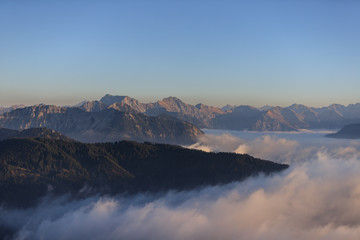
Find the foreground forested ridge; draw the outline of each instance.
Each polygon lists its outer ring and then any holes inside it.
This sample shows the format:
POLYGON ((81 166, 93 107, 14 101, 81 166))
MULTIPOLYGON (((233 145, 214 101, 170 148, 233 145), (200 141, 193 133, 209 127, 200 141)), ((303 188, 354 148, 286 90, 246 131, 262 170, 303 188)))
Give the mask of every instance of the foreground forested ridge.
POLYGON ((179 190, 189 189, 206 185, 213 185, 242 180, 247 177, 261 173, 268 174, 286 169, 289 165, 279 164, 255 158, 245 154, 223 153, 208 153, 165 144, 140 143, 125 141, 110 143, 87 144, 73 141, 39 138, 16 138, 0 141, 0 194, 2 203, 15 206, 28 206, 35 203, 39 198, 48 194, 55 195, 71 193, 75 196, 81 194, 109 193, 113 194, 125 192, 132 193, 144 191, 164 191, 172 189, 179 190))
POLYGON ((21 130, 16 130, 4 128, 0 128, 0 140, 3 140, 11 138, 23 138, 36 137, 47 138, 56 139, 67 140, 71 141, 72 139, 60 133, 50 129, 46 128, 32 128, 21 130))

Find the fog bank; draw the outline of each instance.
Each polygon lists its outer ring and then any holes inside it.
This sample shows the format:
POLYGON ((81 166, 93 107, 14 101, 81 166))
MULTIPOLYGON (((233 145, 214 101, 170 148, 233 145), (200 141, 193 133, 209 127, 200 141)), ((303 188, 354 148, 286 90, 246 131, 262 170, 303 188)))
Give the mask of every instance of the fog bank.
POLYGON ((181 192, 170 192, 158 195, 140 194, 135 196, 95 197, 79 201, 68 201, 64 198, 49 202, 45 201, 35 209, 21 210, 11 210, 1 209, 0 221, 8 226, 16 228, 17 232, 13 239, 235 239, 275 239, 359 239, 360 229, 360 148, 357 141, 325 140, 321 142, 315 133, 312 142, 310 136, 298 136, 271 135, 255 136, 251 139, 243 138, 228 133, 209 135, 199 141, 193 148, 202 148, 207 150, 245 152, 273 160, 284 162, 288 161, 294 163, 288 170, 272 176, 251 178, 243 182, 236 182, 222 186, 209 187, 181 192))
POLYGON ((353 140, 326 138, 325 135, 330 131, 312 131, 288 132, 257 132, 235 131, 205 130, 206 134, 198 139, 198 142, 187 147, 204 151, 227 152, 246 153, 253 156, 281 163, 296 164, 311 161, 316 158, 319 153, 327 154, 332 156, 336 159, 360 159, 360 142, 357 140, 353 140))

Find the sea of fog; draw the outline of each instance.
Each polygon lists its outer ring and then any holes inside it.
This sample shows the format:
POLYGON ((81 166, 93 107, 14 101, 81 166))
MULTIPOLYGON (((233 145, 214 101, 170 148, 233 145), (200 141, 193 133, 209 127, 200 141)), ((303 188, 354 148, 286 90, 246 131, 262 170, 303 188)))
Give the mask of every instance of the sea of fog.
POLYGON ((178 192, 171 191, 163 194, 139 194, 135 196, 121 196, 113 197, 99 196, 77 201, 68 201, 65 197, 50 201, 45 200, 35 208, 26 210, 1 209, 0 222, 17 229, 14 239, 207 239, 232 239, 237 240, 268 239, 360 239, 360 140, 344 140, 325 138, 327 131, 307 131, 280 133, 268 132, 246 132, 211 130, 205 130, 206 135, 200 138, 197 143, 187 147, 207 151, 220 151, 245 153, 277 162, 289 163, 291 167, 286 171, 269 176, 260 175, 241 182, 234 182, 226 185, 201 188, 190 191, 178 192))
POLYGON ((323 154, 325 158, 328 155, 336 159, 358 159, 360 146, 360 141, 356 140, 337 139, 324 137, 329 133, 333 133, 334 131, 321 130, 317 131, 303 130, 291 132, 264 132, 242 131, 216 130, 210 130, 207 129, 203 130, 206 134, 197 141, 199 142, 187 147, 207 151, 213 151, 217 152, 222 151, 240 153, 246 153, 256 157, 276 162, 285 163, 292 165, 296 165, 300 163, 307 162, 319 159, 323 154))

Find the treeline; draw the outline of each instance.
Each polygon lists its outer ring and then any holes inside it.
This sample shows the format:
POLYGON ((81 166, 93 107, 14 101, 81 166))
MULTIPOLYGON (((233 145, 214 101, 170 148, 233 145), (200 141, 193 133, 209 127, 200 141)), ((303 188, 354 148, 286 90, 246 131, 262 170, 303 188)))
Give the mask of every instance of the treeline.
POLYGON ((36 199, 50 193, 54 195, 68 193, 79 194, 79 190, 88 186, 82 194, 105 193, 114 193, 126 192, 133 193, 141 191, 165 191, 171 189, 181 190, 194 188, 199 186, 220 184, 242 180, 250 176, 262 172, 266 174, 286 169, 287 165, 275 163, 255 158, 245 154, 223 153, 208 153, 201 151, 188 149, 177 146, 163 144, 141 143, 126 141, 111 143, 88 144, 72 141, 38 138, 17 138, 0 141, 0 194, 2 202, 23 205, 33 204, 36 199))

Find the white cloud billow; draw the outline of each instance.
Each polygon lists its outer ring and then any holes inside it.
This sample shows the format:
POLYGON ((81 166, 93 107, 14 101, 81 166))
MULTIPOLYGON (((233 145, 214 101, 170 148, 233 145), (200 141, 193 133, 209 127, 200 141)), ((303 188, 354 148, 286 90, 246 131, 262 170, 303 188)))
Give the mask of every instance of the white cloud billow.
POLYGON ((276 136, 261 136, 248 141, 229 135, 220 135, 200 141, 197 146, 215 150, 256 152, 258 156, 274 157, 283 162, 282 155, 296 158, 291 168, 281 173, 266 177, 262 176, 249 179, 243 182, 236 182, 222 186, 216 186, 182 192, 169 192, 163 195, 140 194, 135 196, 95 197, 79 201, 68 202, 59 200, 41 204, 36 209, 26 210, 2 210, 1 221, 13 226, 17 223, 18 230, 15 239, 173 239, 268 239, 339 239, 358 240, 360 235, 360 157, 359 144, 355 141, 325 141, 321 144, 308 144, 303 141, 276 136))

